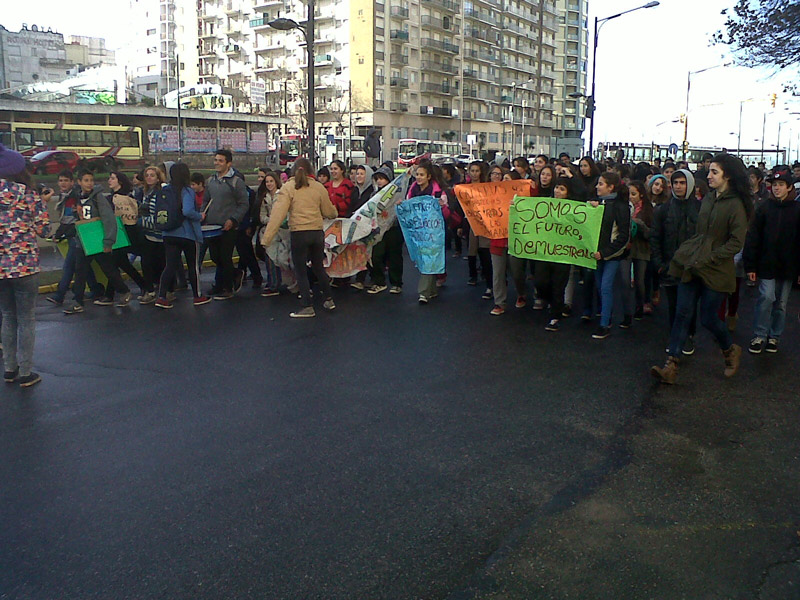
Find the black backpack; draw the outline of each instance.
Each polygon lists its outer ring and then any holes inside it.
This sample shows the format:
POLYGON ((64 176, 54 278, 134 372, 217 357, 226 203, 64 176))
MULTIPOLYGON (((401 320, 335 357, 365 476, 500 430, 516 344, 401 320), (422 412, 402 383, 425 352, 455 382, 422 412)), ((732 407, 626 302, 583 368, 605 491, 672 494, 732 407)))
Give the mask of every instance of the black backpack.
POLYGON ((184 220, 181 198, 171 184, 160 188, 156 193, 154 223, 156 230, 161 231, 171 231, 181 226, 184 220))

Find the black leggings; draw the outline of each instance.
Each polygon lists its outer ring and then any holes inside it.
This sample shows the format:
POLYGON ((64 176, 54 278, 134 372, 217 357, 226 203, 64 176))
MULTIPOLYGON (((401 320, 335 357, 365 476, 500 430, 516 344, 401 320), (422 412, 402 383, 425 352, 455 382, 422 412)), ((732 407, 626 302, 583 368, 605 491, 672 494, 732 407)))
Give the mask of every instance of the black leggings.
POLYGON ((323 266, 324 256, 324 233, 321 229, 311 231, 291 231, 291 253, 296 277, 300 290, 302 307, 308 307, 312 305, 310 294, 310 285, 306 263, 311 260, 311 269, 321 289, 324 299, 330 298, 331 294, 330 285, 330 280, 323 266))
POLYGON ((159 297, 164 299, 174 280, 175 276, 179 269, 183 268, 181 257, 182 252, 186 258, 188 277, 195 297, 200 297, 199 278, 197 261, 198 245, 194 240, 176 237, 165 237, 163 242, 166 258, 166 265, 161 274, 159 290, 159 297))

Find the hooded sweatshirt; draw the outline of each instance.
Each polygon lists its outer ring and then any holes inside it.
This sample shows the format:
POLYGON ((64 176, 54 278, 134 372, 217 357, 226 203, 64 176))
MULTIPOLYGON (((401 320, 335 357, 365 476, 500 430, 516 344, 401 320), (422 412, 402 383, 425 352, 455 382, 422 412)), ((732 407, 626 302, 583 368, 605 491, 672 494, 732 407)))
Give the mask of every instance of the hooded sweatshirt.
POLYGON ((98 218, 101 219, 104 231, 103 244, 104 248, 110 250, 116 242, 117 236, 117 222, 113 207, 103 192, 102 188, 98 184, 90 193, 82 192, 80 196, 78 211, 79 220, 86 220, 98 218))
POLYGON ((687 188, 685 196, 681 198, 676 197, 673 190, 671 198, 664 204, 659 205, 655 208, 650 236, 651 260, 657 270, 661 271, 661 282, 665 285, 677 285, 677 279, 668 275, 669 265, 678 247, 685 241, 695 234, 700 206, 700 202, 696 199, 694 187, 695 181, 693 174, 684 168, 675 172, 673 176, 679 173, 685 175, 687 182, 687 188))
POLYGON ((760 279, 775 279, 793 282, 797 278, 800 256, 800 202, 795 201, 795 190, 790 187, 788 197, 781 202, 772 193, 769 199, 757 205, 753 219, 747 234, 743 255, 745 272, 755 272, 760 279))
POLYGON ((351 200, 349 208, 349 217, 353 214, 371 198, 375 194, 376 190, 373 180, 373 171, 371 167, 367 165, 364 165, 359 167, 359 169, 364 168, 366 172, 365 182, 360 185, 356 183, 351 194, 351 200))
POLYGON ((33 188, 0 178, 0 279, 7 279, 25 277, 39 272, 39 250, 36 236, 44 236, 49 225, 48 213, 45 204, 33 188))

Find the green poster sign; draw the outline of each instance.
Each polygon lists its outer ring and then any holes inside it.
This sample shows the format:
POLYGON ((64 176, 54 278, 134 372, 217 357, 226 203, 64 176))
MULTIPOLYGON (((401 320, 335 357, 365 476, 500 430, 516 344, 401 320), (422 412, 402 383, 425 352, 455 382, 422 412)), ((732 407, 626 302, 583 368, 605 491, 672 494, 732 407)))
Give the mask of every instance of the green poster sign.
POLYGON ((509 254, 521 258, 568 264, 596 269, 596 261, 592 256, 597 249, 604 208, 600 206, 595 208, 586 202, 548 198, 515 197, 510 207, 509 218, 509 254))

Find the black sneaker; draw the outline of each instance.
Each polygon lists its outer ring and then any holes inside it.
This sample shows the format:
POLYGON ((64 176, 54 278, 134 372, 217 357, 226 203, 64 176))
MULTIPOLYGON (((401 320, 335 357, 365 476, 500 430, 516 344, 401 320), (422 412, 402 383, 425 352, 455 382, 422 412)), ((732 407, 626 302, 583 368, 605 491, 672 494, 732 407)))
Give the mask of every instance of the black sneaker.
POLYGON ((607 338, 610 334, 610 327, 599 326, 595 332, 592 336, 593 339, 603 339, 607 338))
POLYGON ((13 371, 4 371, 4 381, 7 383, 12 383, 16 381, 18 377, 19 372, 19 368, 17 368, 13 371))
POLYGON ((641 309, 637 309, 634 315, 634 319, 638 321, 642 320, 644 316, 644 312, 642 307, 641 309))
POLYGON ((569 318, 572 314, 572 306, 568 304, 565 304, 563 308, 561 313, 563 318, 569 318))
POLYGON ((693 336, 689 336, 686 341, 682 350, 682 354, 688 356, 692 356, 695 352, 695 342, 693 336))
POLYGON ((55 305, 60 306, 63 304, 63 300, 59 300, 59 299, 53 296, 48 296, 45 300, 55 305))
POLYGON ((628 329, 632 327, 632 320, 633 320, 631 315, 626 315, 623 320, 620 324, 619 327, 624 329, 628 329))
POLYGON ((754 337, 751 341, 748 348, 749 352, 753 354, 760 354, 764 349, 766 344, 766 340, 761 337, 754 337))
POLYGON ((771 353, 778 353, 778 339, 774 338, 769 338, 766 345, 766 352, 771 353))
POLYGON ((21 387, 25 388, 30 387, 40 382, 41 378, 39 374, 32 372, 25 376, 20 377, 17 381, 21 387))
POLYGON ((471 286, 476 286, 477 284, 477 278, 469 278, 467 284, 471 286))
POLYGON ((549 323, 546 325, 545 330, 551 332, 556 332, 560 329, 559 320, 557 319, 551 319, 549 323))

